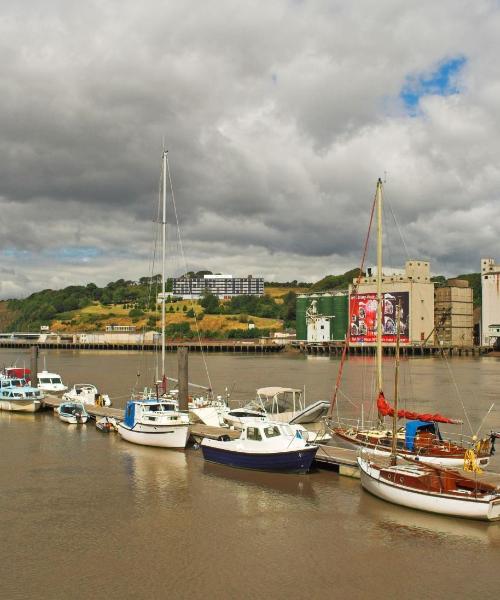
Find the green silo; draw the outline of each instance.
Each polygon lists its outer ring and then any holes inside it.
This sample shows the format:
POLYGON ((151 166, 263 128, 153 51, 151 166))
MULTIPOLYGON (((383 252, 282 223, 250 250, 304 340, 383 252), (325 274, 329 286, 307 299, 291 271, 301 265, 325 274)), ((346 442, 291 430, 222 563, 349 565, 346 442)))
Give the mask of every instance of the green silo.
MULTIPOLYGON (((333 302, 334 296, 329 293, 323 293, 318 299, 318 314, 325 317, 332 317, 334 314, 334 307, 333 302)), ((334 319, 330 319, 330 339, 333 339, 332 335, 332 331, 333 323, 334 319)))
POLYGON ((343 341, 346 335, 348 325, 349 313, 348 293, 342 292, 333 296, 333 310, 332 314, 336 317, 333 319, 332 332, 332 340, 343 341))
POLYGON ((307 340, 306 310, 310 303, 309 297, 306 295, 298 295, 296 301, 296 340, 307 340))

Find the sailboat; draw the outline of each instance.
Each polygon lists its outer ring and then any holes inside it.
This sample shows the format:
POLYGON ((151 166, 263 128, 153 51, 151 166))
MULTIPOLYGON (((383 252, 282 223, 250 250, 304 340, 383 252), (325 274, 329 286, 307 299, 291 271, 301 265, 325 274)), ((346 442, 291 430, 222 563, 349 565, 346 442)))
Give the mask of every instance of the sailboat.
MULTIPOLYGON (((189 435, 189 414, 180 411, 176 400, 161 397, 158 392, 160 386, 156 385, 156 395, 145 393, 142 398, 129 400, 126 405, 124 421, 118 423, 118 432, 124 440, 141 445, 171 448, 185 448, 189 435)), ((161 354, 162 380, 165 380, 165 314, 166 280, 165 276, 166 266, 166 186, 168 163, 167 152, 164 150, 162 158, 162 198, 163 202, 162 221, 162 297, 161 328, 161 354)))
MULTIPOLYGON (((351 445, 367 448, 373 454, 387 457, 390 453, 393 439, 395 439, 400 454, 411 459, 416 459, 424 463, 457 467, 463 465, 465 456, 471 446, 443 439, 439 429, 439 423, 459 423, 461 422, 438 414, 424 414, 403 410, 397 411, 397 417, 407 419, 406 424, 392 434, 384 424, 384 417, 393 415, 395 410, 385 399, 382 382, 382 305, 385 299, 382 290, 382 182, 379 178, 377 183, 374 207, 377 213, 377 295, 376 330, 377 336, 376 357, 378 422, 374 427, 356 426, 350 427, 330 420, 331 429, 335 435, 351 445)), ((478 441, 474 440, 475 452, 482 467, 488 465, 492 443, 488 437, 478 441)), ((339 373, 328 416, 331 420, 338 392, 343 365, 346 355, 348 337, 346 337, 339 373)))
POLYGON ((373 457, 361 455, 357 460, 360 468, 361 483, 364 489, 383 500, 411 508, 445 515, 489 521, 500 520, 500 488, 478 478, 480 470, 476 464, 471 465, 476 477, 470 477, 456 470, 447 469, 412 461, 408 461, 398 464, 397 436, 398 374, 399 358, 400 307, 398 306, 397 315, 396 367, 395 376, 394 409, 392 417, 392 439, 390 461, 390 465, 378 464, 373 457))

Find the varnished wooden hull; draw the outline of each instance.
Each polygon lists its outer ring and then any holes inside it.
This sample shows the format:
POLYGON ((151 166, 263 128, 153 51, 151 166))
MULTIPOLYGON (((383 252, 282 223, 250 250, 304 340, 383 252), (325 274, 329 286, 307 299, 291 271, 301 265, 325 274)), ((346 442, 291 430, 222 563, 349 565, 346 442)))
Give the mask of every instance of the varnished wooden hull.
MULTIPOLYGON (((436 465, 440 465, 448 467, 463 467, 465 451, 459 453, 455 452, 435 454, 428 454, 416 453, 401 449, 398 449, 398 454, 406 458, 416 460, 425 464, 436 465)), ((352 437, 346 434, 344 430, 340 428, 336 428, 332 431, 341 439, 354 447, 360 448, 364 448, 375 456, 388 457, 391 452, 391 448, 367 442, 363 442, 352 437)), ((478 459, 479 465, 483 468, 489 465, 490 456, 481 455, 478 459)))
POLYGON ((361 482, 364 489, 374 495, 388 502, 415 509, 445 515, 487 521, 493 521, 500 520, 500 496, 484 499, 480 499, 468 497, 453 497, 449 494, 428 492, 414 490, 404 485, 386 481, 380 477, 380 469, 368 460, 358 457, 358 463, 360 468, 361 482))

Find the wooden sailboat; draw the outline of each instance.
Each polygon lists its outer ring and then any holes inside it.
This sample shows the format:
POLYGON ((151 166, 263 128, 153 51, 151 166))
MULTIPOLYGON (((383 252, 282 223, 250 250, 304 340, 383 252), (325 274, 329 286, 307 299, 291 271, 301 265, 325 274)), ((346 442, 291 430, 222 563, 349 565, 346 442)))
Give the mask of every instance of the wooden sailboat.
MULTIPOLYGON (((178 403, 175 399, 166 399, 158 396, 158 390, 155 396, 147 396, 138 400, 132 399, 127 402, 124 421, 118 424, 118 432, 123 439, 130 442, 142 445, 172 448, 185 448, 189 435, 189 417, 187 413, 179 412, 178 403)), ((162 192, 163 206, 162 229, 162 304, 161 323, 162 327, 161 338, 162 354, 161 352, 162 379, 165 380, 165 312, 166 284, 165 274, 166 268, 166 185, 168 164, 166 151, 164 150, 162 160, 162 192)))
MULTIPOLYGON (((378 423, 373 427, 355 426, 351 427, 331 422, 331 428, 334 434, 351 445, 368 448, 375 455, 389 456, 394 438, 400 454, 413 459, 417 458, 424 463, 457 467, 462 465, 469 446, 442 439, 438 423, 459 423, 461 422, 438 414, 421 414, 404 410, 397 411, 397 417, 408 419, 405 426, 400 428, 392 435, 384 424, 384 417, 392 415, 395 410, 385 399, 382 381, 382 306, 383 299, 382 284, 382 182, 379 178, 377 184, 375 202, 377 217, 377 333, 376 360, 378 423)), ((475 442, 475 452, 482 467, 488 465, 491 448, 491 442, 489 437, 475 442)), ((329 416, 331 419, 339 385, 347 346, 345 346, 336 387, 332 400, 329 416)))
MULTIPOLYGON (((500 520, 500 488, 474 477, 470 477, 455 470, 450 470, 413 461, 408 461, 398 464, 396 431, 397 427, 399 344, 400 322, 400 309, 398 305, 397 316, 396 366, 395 380, 394 411, 392 418, 392 439, 390 465, 385 465, 378 463, 366 453, 358 458, 362 485, 367 491, 384 500, 410 508, 447 515, 489 521, 500 520)), ((475 472, 480 470, 475 466, 475 472)))

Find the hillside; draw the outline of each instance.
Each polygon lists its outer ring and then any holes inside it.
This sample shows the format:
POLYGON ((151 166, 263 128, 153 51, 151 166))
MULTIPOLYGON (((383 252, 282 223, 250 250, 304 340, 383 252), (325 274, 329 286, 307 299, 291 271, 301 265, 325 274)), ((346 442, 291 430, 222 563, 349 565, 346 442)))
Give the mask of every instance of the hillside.
MULTIPOLYGON (((0 331, 39 331, 41 325, 47 325, 54 331, 64 332, 81 331, 104 331, 107 325, 134 325, 137 330, 158 329, 160 314, 156 300, 160 287, 160 276, 144 277, 135 282, 120 279, 101 288, 92 283, 82 286, 70 286, 61 290, 45 290, 32 294, 28 298, 21 300, 0 301, 0 331)), ((339 275, 328 275, 313 284, 277 283, 265 287, 265 296, 260 298, 253 296, 238 296, 222 303, 210 294, 199 302, 170 299, 166 305, 168 326, 171 335, 190 336, 197 335, 197 325, 201 335, 209 337, 228 337, 254 335, 295 326, 296 294, 346 289, 360 271, 356 268, 339 275), (248 322, 254 323, 256 330, 249 331, 248 322)), ((474 293, 474 306, 481 306, 481 285, 479 272, 457 276, 469 281, 474 293)), ((437 285, 445 283, 446 279, 440 275, 433 278, 437 285)), ((167 292, 172 290, 172 283, 168 281, 167 292)))

